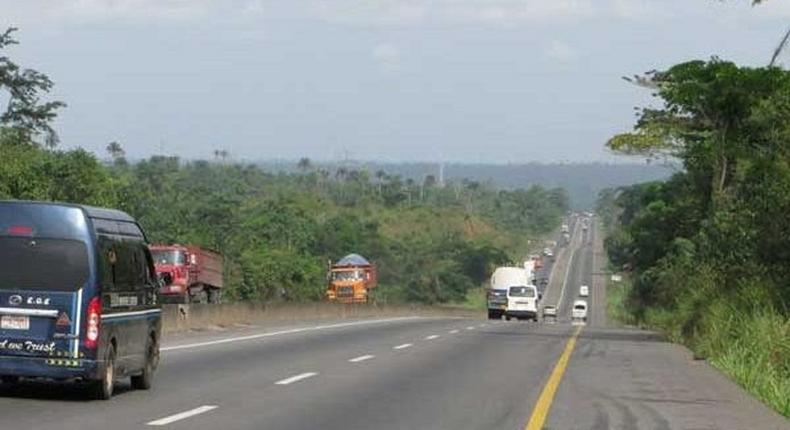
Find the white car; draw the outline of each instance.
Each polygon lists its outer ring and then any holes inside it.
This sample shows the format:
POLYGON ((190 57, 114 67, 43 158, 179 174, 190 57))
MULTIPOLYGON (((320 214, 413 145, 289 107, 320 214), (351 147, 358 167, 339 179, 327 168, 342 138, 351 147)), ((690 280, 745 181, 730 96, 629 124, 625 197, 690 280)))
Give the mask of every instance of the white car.
POLYGON ((579 296, 582 297, 588 297, 589 295, 589 287, 585 285, 582 285, 579 290, 579 296))
POLYGON ((579 321, 586 322, 587 316, 587 302, 584 300, 577 300, 573 302, 572 316, 572 321, 574 322, 579 321))
POLYGON ((542 313, 543 319, 544 322, 551 323, 556 322, 557 314, 557 308, 554 306, 548 305, 543 307, 542 313))

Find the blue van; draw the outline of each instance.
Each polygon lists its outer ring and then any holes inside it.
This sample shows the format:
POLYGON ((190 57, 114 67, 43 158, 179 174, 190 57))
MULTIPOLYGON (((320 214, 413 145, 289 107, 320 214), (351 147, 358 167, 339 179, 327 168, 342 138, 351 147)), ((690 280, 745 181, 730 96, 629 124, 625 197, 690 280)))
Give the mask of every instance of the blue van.
POLYGON ((145 234, 132 217, 122 211, 67 204, 18 201, 0 201, 0 379, 3 385, 12 385, 24 377, 38 377, 59 380, 83 380, 97 399, 111 398, 116 380, 129 376, 134 388, 148 389, 159 360, 159 345, 161 330, 161 310, 157 300, 158 283, 145 234))

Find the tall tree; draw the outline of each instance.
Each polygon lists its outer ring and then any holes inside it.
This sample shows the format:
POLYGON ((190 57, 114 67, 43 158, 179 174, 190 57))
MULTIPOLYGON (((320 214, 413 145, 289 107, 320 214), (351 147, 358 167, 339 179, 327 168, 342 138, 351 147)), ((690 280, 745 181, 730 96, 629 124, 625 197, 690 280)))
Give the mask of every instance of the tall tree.
POLYGON ((19 43, 12 35, 18 29, 11 27, 0 35, 0 91, 8 93, 8 102, 5 110, 0 116, 0 125, 18 130, 20 136, 25 143, 35 144, 35 139, 38 135, 43 136, 45 145, 53 148, 58 142, 58 137, 51 125, 57 114, 57 110, 65 106, 65 103, 58 101, 42 102, 41 96, 51 90, 53 83, 46 75, 35 70, 23 68, 14 62, 2 52, 10 46, 19 43))

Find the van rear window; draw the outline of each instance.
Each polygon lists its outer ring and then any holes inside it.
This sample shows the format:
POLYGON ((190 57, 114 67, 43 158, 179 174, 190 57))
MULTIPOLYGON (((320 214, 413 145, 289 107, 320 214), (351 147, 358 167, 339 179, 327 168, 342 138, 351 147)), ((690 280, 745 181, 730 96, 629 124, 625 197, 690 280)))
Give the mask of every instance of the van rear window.
POLYGON ((78 208, 53 204, 46 204, 9 201, 0 203, 0 290, 28 290, 75 291, 84 285, 89 277, 90 270, 88 249, 86 244, 90 238, 84 213, 78 208))
POLYGON ((535 297, 535 293, 534 289, 530 287, 521 286, 509 287, 509 295, 512 297, 520 297, 533 298, 535 297))
POLYGON ((88 251, 84 242, 68 239, 58 239, 0 236, 0 290, 76 291, 87 282, 89 275, 89 266, 88 251))
POLYGON ((89 240, 89 235, 85 216, 80 209, 73 207, 46 204, 19 202, 0 202, 0 236, 28 237, 62 239, 89 240))

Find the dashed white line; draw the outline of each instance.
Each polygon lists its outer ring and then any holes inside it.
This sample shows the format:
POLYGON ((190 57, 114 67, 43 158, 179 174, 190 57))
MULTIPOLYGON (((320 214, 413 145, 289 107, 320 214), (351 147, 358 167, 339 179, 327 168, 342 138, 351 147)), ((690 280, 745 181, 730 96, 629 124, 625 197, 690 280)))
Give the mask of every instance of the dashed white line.
POLYGON ((300 374, 278 381, 274 384, 278 385, 288 385, 317 375, 317 372, 308 372, 300 374))
POLYGON ((364 355, 349 359, 348 361, 354 363, 365 361, 371 359, 375 357, 374 355, 364 355))
POLYGON ((147 423, 147 425, 152 426, 163 426, 197 415, 208 412, 219 407, 215 405, 204 405, 191 410, 186 411, 156 420, 147 423))
POLYGON ((474 330, 475 327, 473 326, 468 326, 467 325, 466 330, 474 330))
POLYGON ((432 340, 436 339, 440 337, 439 335, 430 335, 425 337, 425 340, 432 340))
POLYGON ((414 345, 411 343, 403 343, 405 344, 398 345, 394 347, 393 348, 393 349, 398 350, 408 348, 414 345))
POLYGON ((460 331, 458 329, 454 329, 449 332, 451 334, 456 334, 460 331))
POLYGON ((479 327, 482 327, 480 328, 485 327, 486 327, 487 324, 483 323, 484 324, 480 324, 479 327))

